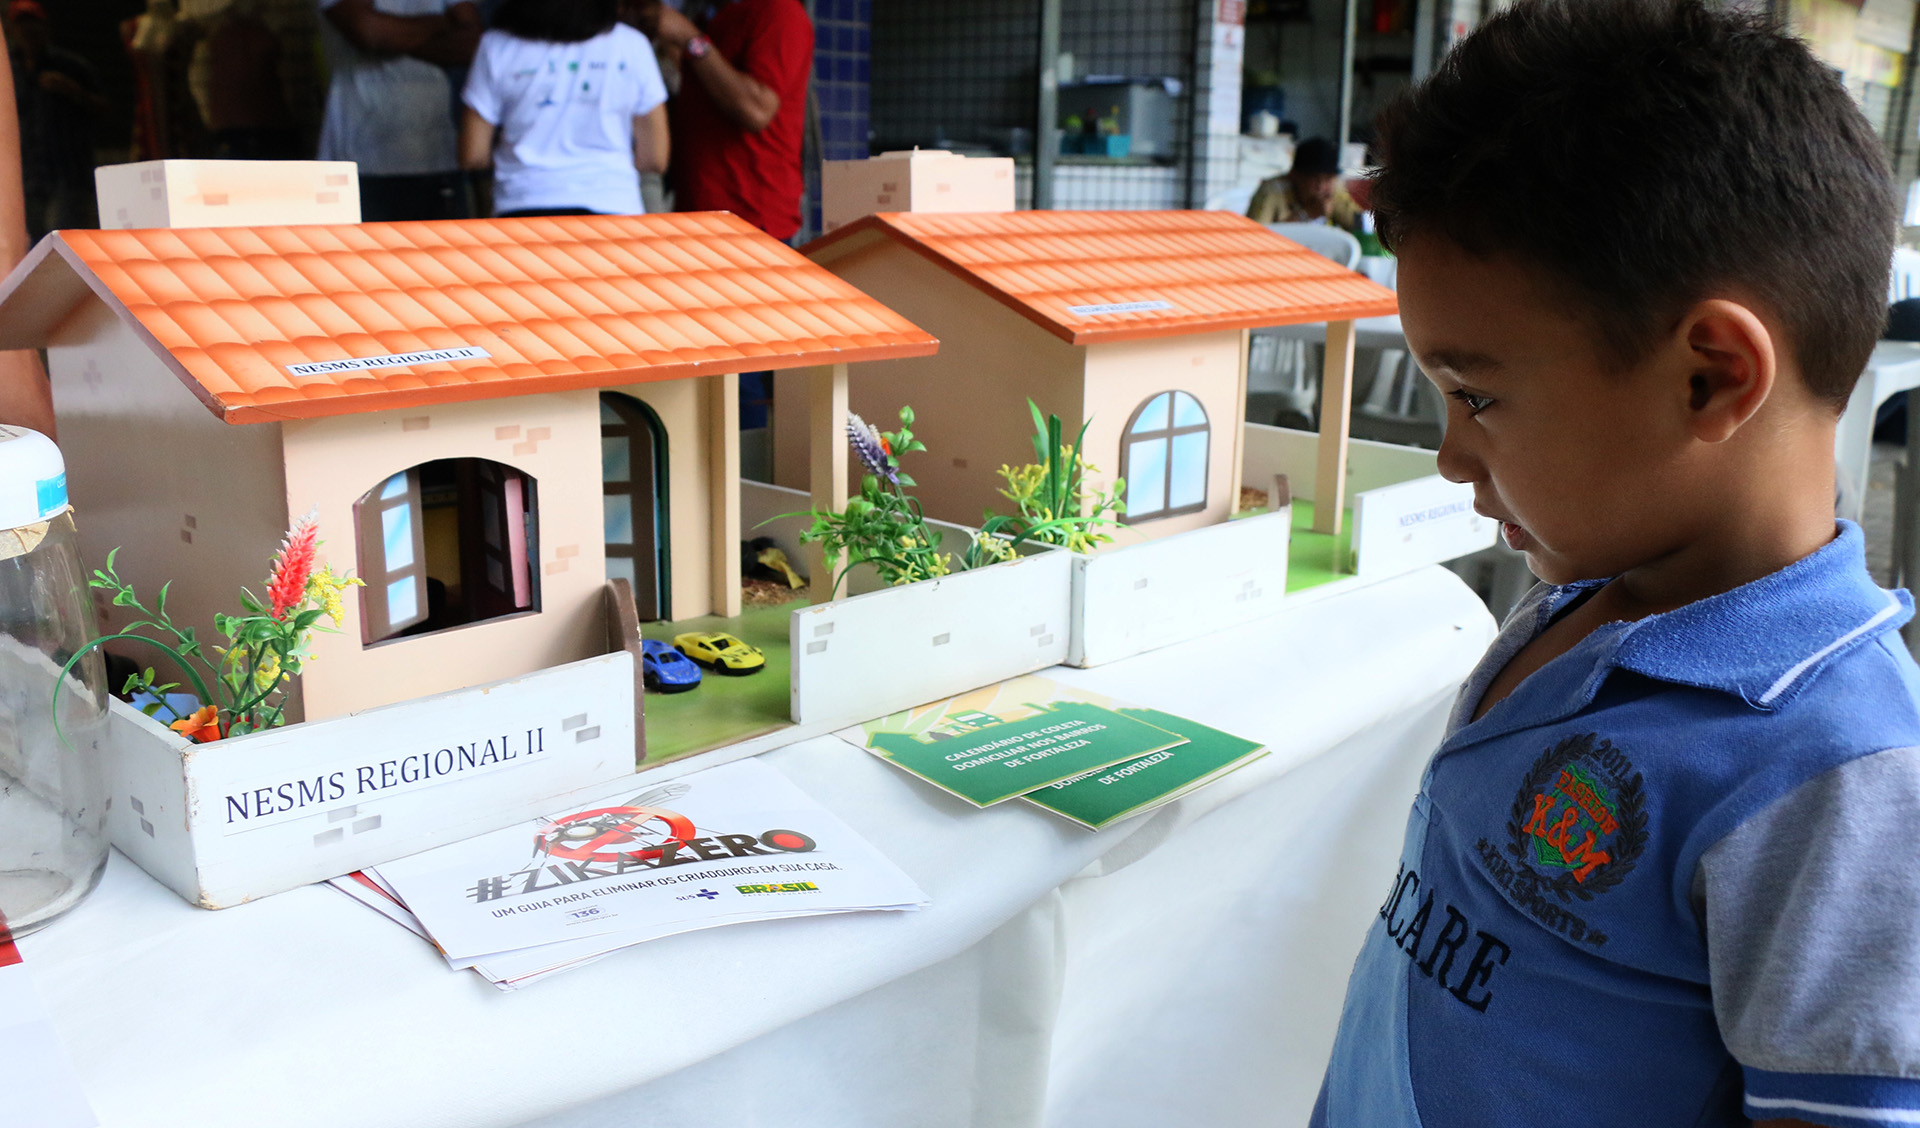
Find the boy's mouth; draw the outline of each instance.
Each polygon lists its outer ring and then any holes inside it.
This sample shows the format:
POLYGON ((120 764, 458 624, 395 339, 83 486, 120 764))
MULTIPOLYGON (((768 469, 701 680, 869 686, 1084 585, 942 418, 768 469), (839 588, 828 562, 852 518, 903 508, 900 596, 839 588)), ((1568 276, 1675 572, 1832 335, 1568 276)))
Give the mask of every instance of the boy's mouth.
POLYGON ((1501 522, 1501 533, 1507 545, 1513 550, 1523 552, 1528 550, 1532 545, 1532 540, 1524 528, 1512 522, 1505 521, 1501 522))

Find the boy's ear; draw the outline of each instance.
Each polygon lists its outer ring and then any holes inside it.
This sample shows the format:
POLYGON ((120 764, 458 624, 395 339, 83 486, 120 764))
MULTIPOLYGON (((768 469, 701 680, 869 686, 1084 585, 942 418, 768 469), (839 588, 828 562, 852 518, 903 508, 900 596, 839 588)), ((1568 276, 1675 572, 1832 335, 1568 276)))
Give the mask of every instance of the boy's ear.
POLYGON ((1773 392, 1778 373, 1778 359, 1772 334, 1750 307, 1728 299, 1707 299, 1695 304, 1684 318, 1678 334, 1687 349, 1688 377, 1687 391, 1688 427, 1699 441, 1717 443, 1729 439, 1757 412, 1773 392))

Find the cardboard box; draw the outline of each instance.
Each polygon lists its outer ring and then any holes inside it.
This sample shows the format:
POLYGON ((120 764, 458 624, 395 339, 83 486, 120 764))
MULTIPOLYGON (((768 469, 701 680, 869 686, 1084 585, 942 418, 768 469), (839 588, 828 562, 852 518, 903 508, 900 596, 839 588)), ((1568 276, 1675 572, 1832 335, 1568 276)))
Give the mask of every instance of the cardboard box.
POLYGON ((865 215, 883 212, 1001 212, 1014 210, 1014 161, 1004 157, 967 157, 941 150, 915 150, 883 153, 870 159, 822 162, 823 231, 830 232, 865 215))

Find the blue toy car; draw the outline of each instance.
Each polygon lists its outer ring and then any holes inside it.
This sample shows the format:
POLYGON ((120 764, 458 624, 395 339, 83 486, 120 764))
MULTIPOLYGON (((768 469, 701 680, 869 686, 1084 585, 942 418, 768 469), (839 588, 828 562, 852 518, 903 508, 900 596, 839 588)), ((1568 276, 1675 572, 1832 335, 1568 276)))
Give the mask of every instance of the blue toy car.
POLYGON ((697 687, 702 681, 702 672, 698 665, 667 642, 653 640, 642 640, 642 661, 643 683, 646 688, 661 693, 683 692, 697 687))

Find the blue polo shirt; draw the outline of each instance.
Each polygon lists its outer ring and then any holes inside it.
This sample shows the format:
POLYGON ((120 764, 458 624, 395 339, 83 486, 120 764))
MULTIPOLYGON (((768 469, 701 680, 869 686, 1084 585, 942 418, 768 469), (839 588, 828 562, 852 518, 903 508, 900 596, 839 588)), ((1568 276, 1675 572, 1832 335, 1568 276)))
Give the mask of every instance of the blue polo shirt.
POLYGON ((1920 675, 1895 630, 1913 615, 1908 593, 1880 590, 1866 573, 1860 529, 1842 521, 1834 541, 1765 579, 1655 617, 1604 626, 1536 672, 1477 721, 1470 717, 1491 680, 1524 645, 1599 582, 1534 589, 1467 683, 1414 803, 1400 865, 1358 958, 1313 1124, 1332 1128, 1746 1125, 1748 1118, 1792 1117, 1839 1126, 1920 1124, 1920 811, 1920 675))

